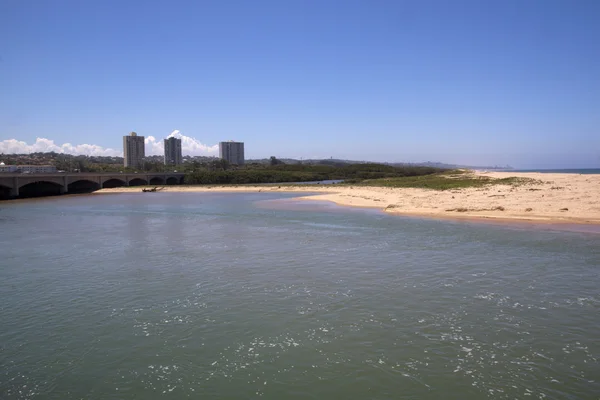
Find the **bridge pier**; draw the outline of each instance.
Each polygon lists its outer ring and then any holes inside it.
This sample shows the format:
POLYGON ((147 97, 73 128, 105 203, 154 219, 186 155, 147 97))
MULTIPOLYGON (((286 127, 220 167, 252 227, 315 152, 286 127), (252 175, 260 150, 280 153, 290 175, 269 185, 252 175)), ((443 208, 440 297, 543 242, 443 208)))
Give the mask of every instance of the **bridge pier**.
POLYGON ((10 196, 15 198, 19 197, 20 193, 19 192, 19 178, 15 176, 13 179, 13 187, 11 190, 10 196))

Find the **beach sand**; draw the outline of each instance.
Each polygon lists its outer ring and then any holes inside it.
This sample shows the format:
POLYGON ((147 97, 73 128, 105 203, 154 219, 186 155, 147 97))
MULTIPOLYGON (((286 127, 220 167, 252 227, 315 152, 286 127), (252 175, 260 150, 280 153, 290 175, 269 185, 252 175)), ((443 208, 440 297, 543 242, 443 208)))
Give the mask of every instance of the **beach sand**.
MULTIPOLYGON (((600 175, 544 173, 489 172, 484 171, 473 174, 494 178, 523 177, 543 181, 538 184, 527 184, 518 186, 496 185, 480 188, 474 188, 439 191, 423 189, 330 185, 254 185, 164 186, 164 192, 293 192, 299 194, 299 199, 308 200, 330 201, 345 206, 377 208, 389 213, 440 218, 465 219, 482 219, 504 221, 523 221, 557 223, 600 224, 600 175), (310 192, 310 197, 301 195, 310 192)), ((139 187, 124 187, 111 189, 103 189, 94 193, 108 193, 141 192, 139 187)))

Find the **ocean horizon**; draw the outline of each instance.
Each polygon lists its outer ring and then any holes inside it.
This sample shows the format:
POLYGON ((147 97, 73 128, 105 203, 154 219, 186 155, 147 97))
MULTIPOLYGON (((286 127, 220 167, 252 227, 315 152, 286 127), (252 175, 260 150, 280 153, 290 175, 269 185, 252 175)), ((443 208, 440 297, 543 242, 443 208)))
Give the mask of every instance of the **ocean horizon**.
POLYGON ((518 169, 504 170, 507 172, 524 172, 545 173, 561 173, 584 174, 600 174, 600 168, 587 168, 583 169, 518 169))

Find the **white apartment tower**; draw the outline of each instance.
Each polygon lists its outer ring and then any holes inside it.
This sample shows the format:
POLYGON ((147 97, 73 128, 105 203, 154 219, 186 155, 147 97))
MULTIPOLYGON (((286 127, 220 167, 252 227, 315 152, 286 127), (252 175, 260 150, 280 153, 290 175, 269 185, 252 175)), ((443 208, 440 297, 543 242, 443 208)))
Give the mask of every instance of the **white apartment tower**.
POLYGON ((240 165, 244 165, 244 142, 239 142, 230 141, 226 142, 219 142, 219 154, 220 158, 226 160, 231 164, 240 165))
POLYGON ((170 137, 164 140, 164 165, 179 165, 183 163, 182 156, 182 142, 180 138, 170 137))
POLYGON ((131 132, 130 135, 123 137, 124 166, 132 168, 142 168, 145 156, 145 140, 144 136, 138 136, 136 132, 131 132))

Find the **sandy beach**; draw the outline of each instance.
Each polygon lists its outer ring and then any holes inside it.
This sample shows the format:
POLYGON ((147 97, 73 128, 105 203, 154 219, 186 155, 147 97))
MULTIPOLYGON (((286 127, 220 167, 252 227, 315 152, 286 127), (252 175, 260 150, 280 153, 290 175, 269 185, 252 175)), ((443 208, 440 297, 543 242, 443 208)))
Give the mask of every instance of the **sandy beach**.
MULTIPOLYGON (((473 174, 495 178, 519 177, 537 179, 542 183, 513 186, 495 184, 481 188, 471 188, 440 191, 423 189, 330 185, 259 185, 167 186, 161 191, 170 192, 271 192, 275 191, 299 193, 298 199, 328 201, 345 206, 378 208, 388 213, 438 218, 469 219, 485 219, 558 223, 600 224, 600 175, 543 173, 489 172, 481 171, 473 174), (312 193, 304 197, 302 193, 312 193)), ((99 194, 110 193, 141 192, 140 187, 122 187, 111 189, 104 189, 94 192, 99 194)))

